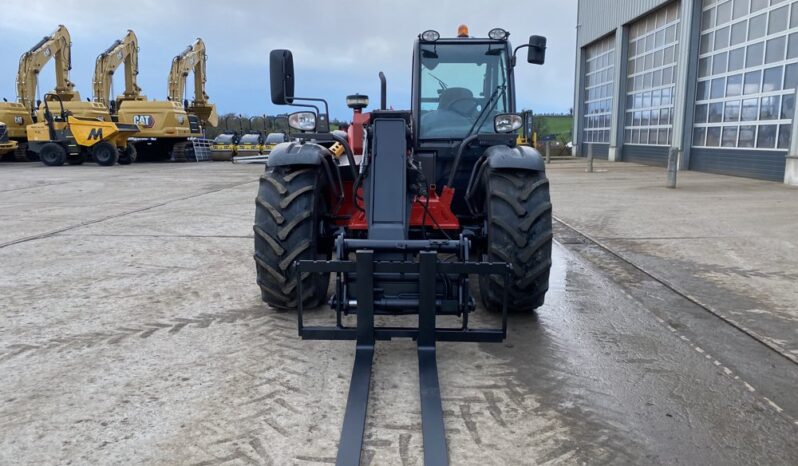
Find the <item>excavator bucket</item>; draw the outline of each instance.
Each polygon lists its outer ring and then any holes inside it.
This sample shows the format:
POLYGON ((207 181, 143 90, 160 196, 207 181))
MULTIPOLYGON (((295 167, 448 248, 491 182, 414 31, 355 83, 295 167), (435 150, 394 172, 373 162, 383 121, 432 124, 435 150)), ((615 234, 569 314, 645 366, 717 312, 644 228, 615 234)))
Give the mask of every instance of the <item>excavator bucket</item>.
POLYGON ((218 126, 218 116, 215 104, 208 104, 206 105, 195 105, 188 108, 189 113, 196 114, 200 119, 204 125, 209 125, 213 127, 218 126))

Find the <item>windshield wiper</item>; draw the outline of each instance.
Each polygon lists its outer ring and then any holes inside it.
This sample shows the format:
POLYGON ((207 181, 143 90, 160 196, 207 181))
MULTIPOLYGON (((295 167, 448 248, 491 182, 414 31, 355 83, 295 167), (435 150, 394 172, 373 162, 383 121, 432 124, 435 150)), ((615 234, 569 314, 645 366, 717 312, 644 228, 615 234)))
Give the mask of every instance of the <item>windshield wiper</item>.
POLYGON ((483 109, 479 114, 470 129, 466 136, 467 137, 471 136, 474 132, 475 129, 481 126, 480 120, 494 108, 499 99, 504 93, 506 89, 506 85, 500 84, 496 88, 491 95, 487 103, 483 109))
MULTIPOLYGON (((444 81, 443 81, 439 78, 431 73, 432 72, 427 71, 428 75, 430 76, 438 82, 441 87, 442 90, 444 90, 448 89, 448 87, 444 81)), ((441 92, 442 91, 439 91, 439 95, 441 92)))

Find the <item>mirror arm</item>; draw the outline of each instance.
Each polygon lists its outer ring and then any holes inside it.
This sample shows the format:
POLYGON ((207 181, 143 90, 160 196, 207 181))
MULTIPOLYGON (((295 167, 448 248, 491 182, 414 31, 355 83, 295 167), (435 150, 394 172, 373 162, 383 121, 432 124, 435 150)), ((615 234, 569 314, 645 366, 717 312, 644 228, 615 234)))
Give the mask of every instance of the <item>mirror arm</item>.
MULTIPOLYGON (((320 110, 318 106, 311 104, 305 104, 293 103, 293 102, 285 105, 296 107, 311 108, 315 110, 316 114, 320 113, 320 110)), ((307 100, 297 97, 287 97, 287 101, 288 99, 297 100, 307 100)))
MULTIPOLYGON (((329 110, 327 101, 325 99, 315 98, 293 97, 286 97, 286 100, 299 100, 315 102, 319 102, 323 103, 325 112, 324 110, 325 121, 328 129, 329 129, 329 110)), ((315 108, 317 115, 321 114, 319 107, 311 104, 299 104, 291 103, 290 106, 304 107, 315 108)))
POLYGON ((516 58, 518 50, 529 47, 529 44, 524 44, 519 46, 514 49, 511 61, 511 66, 515 68, 516 62, 516 58))

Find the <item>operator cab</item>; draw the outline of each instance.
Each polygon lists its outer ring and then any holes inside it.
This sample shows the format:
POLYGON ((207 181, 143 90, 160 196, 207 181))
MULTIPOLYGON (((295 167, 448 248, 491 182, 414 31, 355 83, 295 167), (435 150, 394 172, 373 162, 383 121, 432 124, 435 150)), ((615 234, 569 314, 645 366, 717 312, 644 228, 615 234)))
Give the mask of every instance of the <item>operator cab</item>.
MULTIPOLYGON (((509 41, 510 33, 500 28, 491 29, 487 37, 471 37, 467 27, 463 25, 458 30, 457 37, 441 38, 438 32, 429 30, 419 34, 414 46, 412 84, 412 109, 416 157, 421 163, 425 178, 438 187, 446 185, 462 191, 466 189, 471 173, 471 169, 487 147, 495 144, 516 145, 516 132, 524 125, 523 116, 516 114, 515 101, 514 68, 517 50, 528 47, 527 62, 541 65, 545 59, 545 37, 531 36, 528 42, 514 49, 509 41)), ((467 215, 467 210, 462 198, 455 198, 452 208, 457 216, 467 215)))
POLYGON ((501 44, 471 41, 467 45, 462 43, 420 44, 419 50, 420 74, 418 78, 418 111, 419 119, 418 130, 420 139, 462 139, 472 132, 493 132, 493 118, 497 114, 512 111, 512 89, 508 83, 506 42, 501 44))
MULTIPOLYGON (((487 38, 474 38, 469 36, 467 27, 461 25, 456 38, 443 38, 435 31, 426 31, 419 35, 414 48, 413 69, 413 94, 412 98, 417 140, 461 140, 473 134, 497 132, 493 122, 498 115, 515 112, 515 104, 513 70, 515 62, 514 52, 509 41, 509 32, 499 28, 490 31, 487 38)), ((538 36, 532 36, 529 43, 521 47, 530 47, 528 58, 529 63, 542 64, 545 52, 545 39, 538 36)))

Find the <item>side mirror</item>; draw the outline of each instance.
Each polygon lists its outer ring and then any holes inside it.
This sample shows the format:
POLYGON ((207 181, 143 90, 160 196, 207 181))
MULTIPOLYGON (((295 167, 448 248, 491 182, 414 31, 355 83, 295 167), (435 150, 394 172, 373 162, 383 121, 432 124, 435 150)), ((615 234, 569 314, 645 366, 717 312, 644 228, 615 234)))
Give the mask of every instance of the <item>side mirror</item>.
POLYGON ((529 38, 528 56, 527 59, 528 63, 540 65, 544 64, 546 51, 546 37, 534 35, 529 38))
POLYGON ((271 99, 273 104, 278 105, 284 105, 293 103, 294 89, 294 81, 293 60, 291 51, 279 49, 270 51, 270 77, 271 99))

